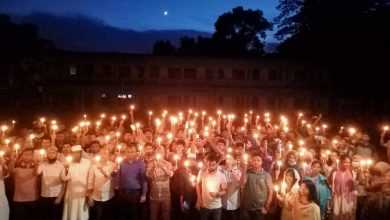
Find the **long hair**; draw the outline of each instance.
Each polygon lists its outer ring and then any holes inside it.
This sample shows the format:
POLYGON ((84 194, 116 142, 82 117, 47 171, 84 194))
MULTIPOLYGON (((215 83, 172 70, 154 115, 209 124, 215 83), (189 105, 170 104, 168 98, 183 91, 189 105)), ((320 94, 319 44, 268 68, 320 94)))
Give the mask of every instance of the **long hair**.
POLYGON ((312 181, 308 179, 305 179, 300 182, 300 185, 305 184, 308 189, 309 193, 308 196, 308 200, 311 202, 313 202, 317 204, 318 206, 319 204, 317 196, 316 187, 313 181, 312 181))

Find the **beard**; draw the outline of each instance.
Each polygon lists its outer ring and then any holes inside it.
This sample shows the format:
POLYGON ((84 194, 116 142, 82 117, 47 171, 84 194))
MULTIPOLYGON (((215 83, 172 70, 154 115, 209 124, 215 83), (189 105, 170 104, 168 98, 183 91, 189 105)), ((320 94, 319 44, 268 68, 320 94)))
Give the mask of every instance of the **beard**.
POLYGON ((55 162, 57 159, 56 158, 52 159, 49 159, 48 157, 48 162, 51 164, 55 162))

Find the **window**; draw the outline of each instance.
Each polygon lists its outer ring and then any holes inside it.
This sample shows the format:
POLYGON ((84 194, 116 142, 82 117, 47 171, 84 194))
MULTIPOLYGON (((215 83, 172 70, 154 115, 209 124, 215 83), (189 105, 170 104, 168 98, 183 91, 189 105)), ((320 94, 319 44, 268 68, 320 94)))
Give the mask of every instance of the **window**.
POLYGON ((131 69, 128 67, 122 66, 118 68, 118 76, 122 77, 126 77, 131 76, 131 69))
POLYGON ((145 67, 138 66, 137 68, 136 66, 136 74, 138 75, 135 75, 139 78, 144 78, 145 76, 145 67))
POLYGON ((72 75, 76 75, 77 74, 76 67, 75 65, 71 65, 69 69, 69 74, 72 75))
POLYGON ((168 68, 168 77, 171 79, 180 79, 181 69, 179 68, 168 68))
POLYGON ((215 70, 213 69, 205 69, 205 79, 214 79, 215 77, 215 70))
POLYGON ((102 70, 102 74, 105 75, 109 76, 109 74, 110 76, 112 72, 110 71, 112 71, 111 66, 106 65, 104 66, 103 66, 102 70))
POLYGON ((159 72, 160 70, 158 66, 151 66, 150 69, 150 78, 157 79, 155 78, 159 78, 159 72))
POLYGON ((241 69, 233 69, 233 79, 238 80, 245 80, 245 71, 241 69))
POLYGON ((218 72, 218 79, 225 79, 225 74, 223 69, 219 69, 218 72))
POLYGON ((184 71, 184 78, 187 79, 196 79, 196 75, 197 71, 195 68, 185 68, 184 71))
POLYGON ((258 80, 256 81, 260 80, 260 73, 259 69, 253 69, 252 74, 252 80, 258 80))

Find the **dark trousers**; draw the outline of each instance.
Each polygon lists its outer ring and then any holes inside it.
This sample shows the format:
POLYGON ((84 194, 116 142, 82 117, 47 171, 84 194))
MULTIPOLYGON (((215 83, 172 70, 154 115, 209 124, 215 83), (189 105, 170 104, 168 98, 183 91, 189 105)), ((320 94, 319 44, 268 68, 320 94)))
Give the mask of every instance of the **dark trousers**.
POLYGON ((59 204, 55 204, 56 197, 41 197, 39 203, 40 209, 40 213, 39 215, 40 219, 45 220, 60 220, 62 219, 63 209, 63 202, 62 202, 59 204))
POLYGON ((122 220, 139 220, 140 214, 140 197, 141 195, 139 191, 119 191, 118 200, 118 205, 119 219, 122 220))
POLYGON ((221 208, 215 209, 213 209, 201 208, 201 220, 221 220, 222 210, 221 208))
POLYGON ((112 212, 112 208, 113 200, 111 199, 109 200, 104 202, 98 201, 94 201, 94 205, 90 208, 90 216, 89 220, 108 220, 113 219, 112 212))
POLYGON ((165 220, 170 220, 170 214, 171 202, 169 198, 168 200, 164 200, 160 201, 150 200, 150 220, 156 220, 160 219, 165 220), (159 217, 159 214, 161 214, 161 217, 159 217))
POLYGON ((243 220, 262 220, 266 219, 266 215, 262 214, 261 210, 253 210, 241 209, 240 212, 240 219, 243 220))
POLYGON ((200 218, 200 214, 198 210, 194 207, 190 207, 189 209, 184 211, 183 214, 183 220, 199 220, 200 218))
POLYGON ((239 220, 240 214, 239 209, 233 210, 228 210, 222 209, 222 219, 235 220, 239 220))
POLYGON ((29 202, 13 202, 13 219, 16 220, 27 220, 25 219, 32 220, 37 220, 38 210, 38 201, 33 201, 29 202))

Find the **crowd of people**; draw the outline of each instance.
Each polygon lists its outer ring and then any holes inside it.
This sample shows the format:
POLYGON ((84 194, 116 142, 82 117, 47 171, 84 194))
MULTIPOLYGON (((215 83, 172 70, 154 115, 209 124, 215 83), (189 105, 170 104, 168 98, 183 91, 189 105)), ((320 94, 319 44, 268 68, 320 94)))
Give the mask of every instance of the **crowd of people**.
POLYGON ((287 220, 315 220, 326 219, 337 220, 390 219, 390 165, 377 154, 379 147, 387 147, 387 159, 390 159, 390 144, 386 135, 388 127, 384 127, 381 135, 380 146, 372 145, 368 134, 356 128, 341 128, 332 135, 321 115, 308 118, 300 114, 291 121, 285 117, 272 117, 270 113, 256 115, 251 111, 239 117, 233 114, 223 114, 222 110, 208 116, 206 112, 189 111, 184 113, 170 114, 166 111, 159 117, 154 117, 152 112, 147 113, 145 125, 135 120, 133 106, 129 112, 121 117, 100 115, 96 121, 85 114, 76 127, 68 128, 60 121, 38 118, 30 128, 19 128, 14 121, 5 122, 1 127, 0 170, 0 220, 44 219, 83 220, 119 219, 164 220, 276 219, 287 220))

